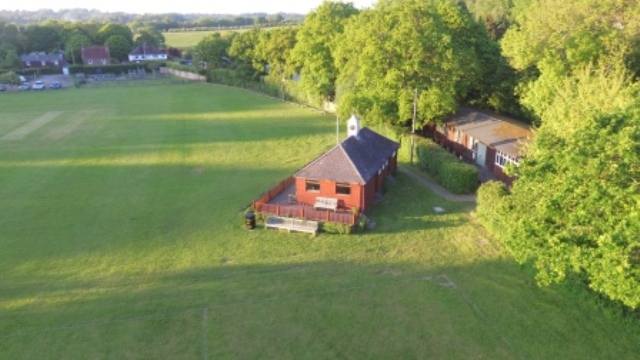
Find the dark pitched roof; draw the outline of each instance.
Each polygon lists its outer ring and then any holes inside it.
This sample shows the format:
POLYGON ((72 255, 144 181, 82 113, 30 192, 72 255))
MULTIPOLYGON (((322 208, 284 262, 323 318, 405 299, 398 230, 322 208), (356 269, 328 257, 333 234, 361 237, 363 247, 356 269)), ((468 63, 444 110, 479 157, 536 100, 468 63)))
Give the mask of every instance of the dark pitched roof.
POLYGON ((293 176, 319 180, 325 179, 339 182, 365 184, 375 176, 389 158, 399 148, 399 144, 367 128, 362 128, 357 135, 348 138, 311 162, 293 176))
POLYGON ((154 46, 146 43, 145 43, 141 45, 140 45, 133 49, 133 51, 129 54, 132 55, 141 55, 160 54, 164 54, 164 52, 159 50, 154 46))
POLYGON ((50 62, 59 61, 59 62, 63 61, 63 54, 47 54, 43 52, 39 53, 33 53, 22 55, 21 56, 21 60, 24 62, 32 62, 45 61, 50 62))
POLYGON ((446 123, 455 127, 455 128, 472 136, 477 140, 506 154, 516 157, 520 155, 520 150, 530 139, 532 135, 532 131, 530 126, 507 117, 482 112, 469 108, 463 107, 453 116, 446 123))
POLYGON ((81 51, 81 55, 82 59, 110 59, 110 55, 109 50, 107 46, 88 46, 86 47, 82 47, 81 51))

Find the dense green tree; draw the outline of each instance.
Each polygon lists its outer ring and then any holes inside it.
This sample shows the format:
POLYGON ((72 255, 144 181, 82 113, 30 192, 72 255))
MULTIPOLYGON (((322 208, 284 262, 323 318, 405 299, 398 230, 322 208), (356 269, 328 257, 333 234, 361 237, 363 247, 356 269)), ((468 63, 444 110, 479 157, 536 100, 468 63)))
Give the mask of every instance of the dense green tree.
POLYGON ((0 43, 0 68, 7 70, 19 70, 22 66, 20 58, 18 55, 17 51, 14 47, 9 44, 5 43, 0 43))
POLYGON ((640 67, 640 3, 636 1, 598 0, 530 0, 516 7, 515 23, 509 29, 502 40, 503 51, 515 68, 532 74, 520 88, 523 104, 530 108, 539 110, 553 97, 555 85, 563 78, 571 75, 574 70, 589 64, 607 64, 622 56, 626 65, 634 74, 639 74, 640 67))
POLYGON ((141 45, 145 43, 155 46, 157 48, 163 48, 165 45, 165 38, 163 34, 155 28, 151 27, 146 27, 139 30, 137 36, 135 40, 135 45, 141 45))
POLYGON ((113 35, 107 38, 104 45, 108 47, 110 54, 112 58, 118 61, 123 62, 128 60, 128 56, 134 48, 129 41, 124 37, 120 35, 113 35))
POLYGON ((193 49, 194 60, 199 63, 205 62, 210 69, 228 66, 229 58, 228 51, 232 41, 232 35, 222 35, 219 33, 214 33, 202 39, 193 49))
POLYGON ((414 91, 418 90, 419 119, 421 124, 440 118, 456 109, 458 101, 467 96, 478 80, 480 69, 474 36, 487 33, 473 19, 463 6, 450 1, 392 0, 378 2, 373 9, 362 12, 347 24, 336 48, 335 56, 340 74, 338 80, 339 111, 343 117, 354 111, 373 121, 404 125, 412 116, 414 91))
POLYGON ((511 194, 502 198, 502 204, 479 204, 479 208, 501 209, 503 239, 507 247, 520 262, 532 261, 537 270, 537 279, 542 285, 561 281, 568 276, 582 278, 592 289, 633 308, 640 306, 640 189, 640 111, 637 85, 630 85, 623 72, 610 63, 603 69, 593 71, 590 67, 574 70, 574 74, 557 84, 555 97, 539 112, 542 122, 521 166, 516 171, 519 177, 511 189, 511 194))
POLYGON ((246 76, 252 78, 265 71, 264 62, 258 58, 255 50, 260 40, 261 29, 254 28, 252 30, 239 33, 233 38, 228 54, 235 60, 237 67, 242 68, 246 76))
POLYGON ((301 84, 315 94, 331 100, 335 95, 335 84, 338 74, 333 56, 332 48, 335 44, 336 37, 343 32, 345 20, 359 12, 351 3, 326 1, 317 8, 308 14, 303 24, 299 27, 296 44, 291 53, 291 60, 296 66, 301 75, 301 84))
POLYGON ((127 26, 114 23, 108 23, 101 27, 96 35, 96 40, 98 43, 106 45, 106 40, 113 36, 120 36, 123 38, 131 45, 134 43, 132 30, 127 26))
POLYGON ((291 62, 290 54, 296 43, 296 37, 297 29, 292 27, 283 27, 272 30, 261 32, 258 43, 254 51, 256 58, 269 68, 269 74, 277 79, 285 80, 294 74, 295 70, 291 62))
POLYGON ((20 77, 14 72, 10 71, 0 75, 0 84, 7 84, 16 85, 20 84, 20 77))
POLYGON ((10 46, 11 49, 15 50, 19 53, 23 53, 26 42, 26 35, 18 29, 16 25, 12 24, 8 24, 0 21, 0 44, 10 46))
POLYGON ((32 25, 25 28, 26 42, 26 52, 56 52, 61 50, 63 46, 58 26, 48 25, 32 25))
POLYGON ((73 64, 77 64, 81 62, 81 50, 83 47, 92 45, 92 40, 86 35, 82 33, 76 33, 69 38, 65 44, 65 58, 73 64))

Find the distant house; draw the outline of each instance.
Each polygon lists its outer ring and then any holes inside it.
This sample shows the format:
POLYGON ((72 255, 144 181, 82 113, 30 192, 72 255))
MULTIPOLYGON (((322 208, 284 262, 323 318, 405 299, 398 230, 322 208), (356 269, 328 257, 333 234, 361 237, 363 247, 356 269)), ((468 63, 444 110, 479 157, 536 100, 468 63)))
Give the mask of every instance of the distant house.
POLYGON ((397 169, 397 152, 399 144, 367 128, 360 129, 360 123, 356 117, 352 116, 348 122, 348 138, 311 162, 295 174, 295 196, 298 202, 304 204, 315 204, 318 197, 337 200, 339 208, 366 210, 373 204, 376 198, 376 194, 382 191, 385 178, 397 169))
POLYGON ((530 126, 510 118, 483 112, 469 108, 461 108, 456 114, 450 117, 440 126, 431 125, 427 130, 438 143, 452 151, 466 161, 474 163, 491 173, 494 177, 509 185, 515 180, 505 174, 504 167, 508 164, 518 165, 522 152, 523 146, 528 143, 532 135, 532 131, 530 126))
POLYGON ((149 44, 144 43, 144 44, 138 46, 130 53, 128 57, 130 62, 150 61, 167 60, 167 55, 165 52, 158 49, 154 46, 149 44))
POLYGON ((61 68, 67 65, 66 64, 63 54, 48 54, 44 52, 36 52, 28 54, 22 55, 21 58, 22 64, 24 68, 42 68, 46 67, 61 68))
POLYGON ((88 46, 86 47, 82 47, 81 52, 81 57, 83 64, 88 65, 109 65, 111 62, 111 58, 108 46, 88 46))

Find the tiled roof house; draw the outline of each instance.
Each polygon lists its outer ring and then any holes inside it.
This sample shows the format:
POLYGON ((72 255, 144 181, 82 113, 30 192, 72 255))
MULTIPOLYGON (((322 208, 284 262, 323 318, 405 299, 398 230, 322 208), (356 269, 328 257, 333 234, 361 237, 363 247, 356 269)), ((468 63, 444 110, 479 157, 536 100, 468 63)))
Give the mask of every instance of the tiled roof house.
POLYGON ((109 65, 111 62, 111 58, 108 46, 88 46, 81 49, 81 57, 84 65, 109 65))

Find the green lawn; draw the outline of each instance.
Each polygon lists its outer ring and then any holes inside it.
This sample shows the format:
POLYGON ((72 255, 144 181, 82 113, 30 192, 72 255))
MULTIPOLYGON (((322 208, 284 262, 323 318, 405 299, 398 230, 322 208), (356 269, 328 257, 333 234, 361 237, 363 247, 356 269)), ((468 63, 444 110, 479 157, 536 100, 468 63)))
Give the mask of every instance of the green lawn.
POLYGON ((185 359, 220 358, 360 358, 535 359, 636 358, 640 352, 638 324, 605 314, 582 294, 563 287, 537 288, 528 271, 516 265, 469 215, 471 204, 445 202, 400 173, 385 197, 369 214, 377 226, 367 233, 348 236, 294 234, 261 229, 244 231, 241 211, 262 192, 295 171, 335 143, 334 118, 238 90, 201 84, 0 94, 0 359, 176 358, 185 359), (444 206, 446 213, 435 214, 433 206, 444 206))
MULTIPOLYGON (((229 30, 220 30, 198 31, 167 32, 162 34, 165 38, 165 42, 166 46, 186 50, 195 46, 205 37, 215 33, 219 33, 222 35, 235 32, 238 33, 248 31, 253 28, 248 27, 244 28, 229 30)), ((259 28, 264 31, 268 31, 279 27, 275 26, 272 27, 259 28)))

